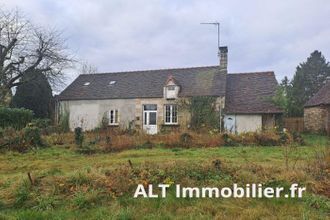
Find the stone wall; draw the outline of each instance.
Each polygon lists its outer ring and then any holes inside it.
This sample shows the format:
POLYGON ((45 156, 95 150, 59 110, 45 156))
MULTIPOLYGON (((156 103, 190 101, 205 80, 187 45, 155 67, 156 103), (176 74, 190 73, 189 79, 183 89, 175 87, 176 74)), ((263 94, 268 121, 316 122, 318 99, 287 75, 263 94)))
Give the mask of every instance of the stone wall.
POLYGON ((328 118, 328 110, 326 107, 322 106, 317 106, 315 107, 309 107, 304 109, 304 123, 305 129, 306 131, 315 132, 325 132, 327 124, 328 118))

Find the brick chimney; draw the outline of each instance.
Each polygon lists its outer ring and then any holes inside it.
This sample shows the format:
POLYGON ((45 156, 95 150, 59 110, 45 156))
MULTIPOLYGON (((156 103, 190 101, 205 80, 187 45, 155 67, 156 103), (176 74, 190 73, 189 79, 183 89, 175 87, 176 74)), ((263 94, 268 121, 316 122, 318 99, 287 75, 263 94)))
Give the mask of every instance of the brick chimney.
POLYGON ((220 72, 223 73, 227 74, 228 70, 227 71, 228 59, 228 47, 226 46, 221 46, 223 47, 219 47, 219 51, 220 63, 220 72))

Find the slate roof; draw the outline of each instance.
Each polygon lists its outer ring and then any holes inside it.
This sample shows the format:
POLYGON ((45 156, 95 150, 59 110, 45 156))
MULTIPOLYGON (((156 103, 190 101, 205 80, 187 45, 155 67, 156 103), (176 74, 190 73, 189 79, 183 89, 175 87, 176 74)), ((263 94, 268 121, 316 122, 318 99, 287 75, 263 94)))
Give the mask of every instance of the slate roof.
POLYGON ((171 74, 180 87, 179 97, 206 96, 226 96, 226 104, 225 111, 228 113, 279 113, 283 111, 276 107, 268 100, 276 90, 277 81, 273 72, 244 73, 234 74, 228 74, 220 73, 219 66, 208 66, 202 67, 137 71, 93 74, 87 74, 81 75, 75 80, 58 96, 58 100, 88 100, 136 98, 159 98, 163 97, 163 87, 171 74), (114 85, 109 85, 110 81, 115 81, 114 85), (88 85, 83 85, 87 82, 91 83, 88 85))
POLYGON ((322 87, 321 88, 313 97, 309 99, 305 105, 305 107, 310 107, 322 105, 330 105, 330 80, 327 80, 326 84, 322 87))
POLYGON ((68 86, 59 96, 59 100, 82 100, 105 99, 130 98, 156 98, 163 97, 163 87, 171 74, 181 87, 179 96, 183 97, 202 96, 225 96, 225 74, 220 74, 219 66, 209 66, 207 67, 184 68, 176 69, 168 69, 141 71, 123 72, 92 74, 87 74, 81 75, 68 86), (114 85, 109 85, 109 81, 116 81, 114 85), (84 82, 90 82, 90 84, 85 87, 84 82))
POLYGON ((277 83, 274 72, 258 72, 254 73, 246 73, 228 74, 227 77, 225 107, 225 113, 240 113, 244 114, 263 113, 281 113, 284 111, 272 104, 270 98, 275 94, 277 83))

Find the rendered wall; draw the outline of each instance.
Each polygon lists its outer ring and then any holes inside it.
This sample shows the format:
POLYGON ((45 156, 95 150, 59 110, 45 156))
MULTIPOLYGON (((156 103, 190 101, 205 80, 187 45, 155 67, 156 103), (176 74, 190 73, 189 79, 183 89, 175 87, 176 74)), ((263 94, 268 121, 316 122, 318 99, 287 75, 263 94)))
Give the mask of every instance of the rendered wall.
POLYGON ((262 130, 262 115, 260 114, 253 115, 249 114, 243 115, 245 114, 238 114, 234 115, 226 115, 225 118, 225 128, 233 127, 231 131, 231 132, 236 133, 249 132, 253 132, 257 131, 262 130), (229 122, 230 121, 226 120, 230 118, 232 118, 231 123, 229 126, 229 122), (231 124, 234 123, 234 125, 231 124))
POLYGON ((132 99, 115 99, 113 100, 93 100, 65 101, 61 101, 60 106, 60 114, 69 113, 69 124, 71 131, 76 127, 81 127, 85 130, 90 130, 101 126, 102 119, 105 114, 111 109, 119 109, 119 118, 120 124, 118 125, 122 128, 128 128, 129 122, 134 120, 135 112, 135 101, 132 99))
MULTIPOLYGON (((85 130, 90 130, 101 126, 103 116, 111 109, 118 109, 119 113, 119 127, 123 129, 128 128, 130 123, 137 129, 142 129, 143 124, 143 105, 148 104, 157 104, 157 119, 158 133, 162 127, 179 127, 184 130, 189 127, 190 119, 190 114, 187 110, 180 107, 180 104, 183 99, 177 100, 167 100, 163 98, 142 98, 140 99, 122 99, 100 100, 85 100, 63 101, 59 102, 59 114, 69 113, 69 124, 71 131, 76 127, 81 127, 85 130), (171 125, 164 125, 164 104, 178 104, 178 122, 179 126, 171 125)), ((219 110, 220 106, 224 107, 224 98, 219 97, 216 101, 216 109, 219 110)))

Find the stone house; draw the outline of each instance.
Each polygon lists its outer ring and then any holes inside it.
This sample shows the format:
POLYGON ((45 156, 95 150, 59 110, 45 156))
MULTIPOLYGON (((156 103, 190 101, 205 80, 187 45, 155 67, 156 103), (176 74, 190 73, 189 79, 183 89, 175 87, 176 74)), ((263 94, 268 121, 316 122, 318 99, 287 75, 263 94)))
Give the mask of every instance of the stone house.
POLYGON ((326 82, 324 86, 310 99, 307 102, 304 107, 304 126, 306 131, 315 132, 326 133, 330 136, 330 78, 328 77, 326 82))
POLYGON ((220 66, 213 66, 155 70, 123 72, 92 74, 82 74, 76 79, 57 97, 56 112, 57 119, 68 113, 70 130, 80 126, 85 130, 89 130, 99 127, 105 121, 111 127, 124 129, 131 128, 142 130, 149 134, 155 134, 163 128, 178 129, 185 129, 190 127, 190 112, 180 107, 178 103, 191 97, 200 96, 215 97, 215 109, 219 114, 219 128, 234 132, 254 131, 274 127, 275 117, 281 114, 282 110, 274 106, 269 100, 276 90, 277 82, 273 72, 264 72, 231 74, 227 74, 227 47, 220 47, 220 66))

